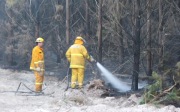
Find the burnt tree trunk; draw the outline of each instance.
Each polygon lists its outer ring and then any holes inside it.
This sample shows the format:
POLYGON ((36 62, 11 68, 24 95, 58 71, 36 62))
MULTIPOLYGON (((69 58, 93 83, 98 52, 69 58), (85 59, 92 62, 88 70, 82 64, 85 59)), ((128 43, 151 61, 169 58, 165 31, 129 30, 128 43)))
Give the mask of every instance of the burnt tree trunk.
POLYGON ((36 2, 35 0, 35 5, 34 14, 36 19, 35 24, 35 37, 38 38, 39 37, 40 29, 40 13, 39 8, 41 3, 40 2, 42 1, 37 0, 36 2))
POLYGON ((99 0, 98 14, 98 22, 99 20, 98 27, 98 61, 101 62, 102 62, 102 0, 99 0))
POLYGON ((147 75, 150 76, 152 75, 152 58, 151 53, 152 55, 151 50, 151 16, 150 18, 151 12, 151 2, 153 1, 149 0, 147 2, 148 5, 147 10, 147 75))
POLYGON ((85 34, 88 39, 90 35, 90 28, 89 15, 89 0, 85 0, 85 11, 86 9, 85 14, 85 34))
POLYGON ((120 6, 119 0, 116 1, 117 5, 117 12, 120 12, 121 14, 118 15, 118 20, 119 24, 115 25, 117 26, 116 30, 117 29, 116 33, 117 31, 119 38, 119 60, 120 64, 123 64, 124 60, 124 45, 123 40, 122 29, 120 25, 122 11, 122 8, 120 6))
POLYGON ((35 37, 38 38, 39 37, 40 27, 39 20, 37 18, 37 23, 35 25, 35 37))
POLYGON ((163 18, 162 5, 162 0, 159 0, 159 23, 158 34, 159 48, 159 63, 161 63, 163 55, 163 26, 162 21, 163 23, 163 18))
POLYGON ((7 13, 9 15, 9 19, 8 20, 9 24, 7 25, 9 25, 8 30, 8 40, 6 44, 7 44, 6 50, 7 54, 6 55, 7 63, 9 66, 13 66, 15 64, 14 59, 14 43, 15 45, 14 41, 13 36, 14 38, 14 33, 13 26, 14 28, 13 22, 14 21, 10 18, 13 17, 13 13, 12 9, 9 9, 7 13))
MULTIPOLYGON (((119 46, 119 60, 120 64, 123 64, 124 60, 124 48, 123 37, 121 35, 119 38, 119 43, 120 41, 119 46)), ((119 30, 119 33, 122 33, 122 30, 119 30)))
POLYGON ((57 61, 55 62, 60 63, 61 63, 61 57, 62 59, 61 54, 60 50, 62 49, 62 48, 60 44, 61 43, 60 32, 60 26, 58 26, 56 30, 57 34, 56 41, 57 39, 58 44, 56 45, 57 49, 57 61))
POLYGON ((8 34, 8 38, 11 39, 9 41, 11 42, 9 44, 11 45, 8 45, 9 49, 9 54, 8 52, 7 59, 8 65, 13 66, 14 64, 14 46, 15 42, 14 44, 13 33, 13 25, 11 21, 9 22, 10 24, 10 29, 8 34))
POLYGON ((140 0, 136 0, 135 3, 135 24, 134 35, 135 33, 134 38, 134 53, 133 57, 134 55, 133 70, 132 85, 132 90, 138 90, 138 82, 139 68, 140 52, 140 42, 141 44, 140 39, 140 21, 141 17, 140 12, 140 0))
POLYGON ((66 44, 69 45, 70 33, 69 29, 70 31, 70 13, 69 4, 69 0, 66 0, 66 44))

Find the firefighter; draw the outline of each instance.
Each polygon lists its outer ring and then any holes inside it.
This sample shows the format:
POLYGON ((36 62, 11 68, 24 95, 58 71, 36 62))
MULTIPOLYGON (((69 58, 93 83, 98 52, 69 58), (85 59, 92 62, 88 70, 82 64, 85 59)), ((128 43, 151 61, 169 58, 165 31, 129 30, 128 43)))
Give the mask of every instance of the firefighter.
POLYGON ((76 83, 78 80, 78 87, 81 88, 83 87, 84 74, 85 66, 85 61, 86 59, 92 62, 95 61, 92 56, 89 55, 86 48, 85 48, 83 44, 85 43, 85 41, 82 37, 78 36, 79 37, 76 37, 74 44, 70 46, 71 47, 67 50, 66 55, 67 60, 70 62, 70 67, 72 71, 71 82, 71 87, 72 89, 76 88, 76 83))
POLYGON ((43 52, 44 39, 42 37, 38 37, 40 38, 37 38, 35 42, 36 42, 37 45, 33 48, 32 53, 32 57, 30 66, 30 70, 33 70, 35 75, 35 90, 37 93, 42 92, 42 88, 44 77, 44 70, 45 72, 44 65, 44 50, 43 52))

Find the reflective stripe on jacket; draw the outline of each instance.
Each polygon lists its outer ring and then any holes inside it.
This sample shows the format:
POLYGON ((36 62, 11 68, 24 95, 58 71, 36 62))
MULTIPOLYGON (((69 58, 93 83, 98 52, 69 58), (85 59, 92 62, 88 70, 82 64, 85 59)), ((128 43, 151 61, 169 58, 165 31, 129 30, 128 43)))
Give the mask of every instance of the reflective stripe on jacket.
POLYGON ((44 71, 44 55, 43 48, 38 47, 40 46, 35 46, 32 51, 32 57, 30 67, 31 70, 33 70, 38 67, 40 67, 40 69, 44 71))

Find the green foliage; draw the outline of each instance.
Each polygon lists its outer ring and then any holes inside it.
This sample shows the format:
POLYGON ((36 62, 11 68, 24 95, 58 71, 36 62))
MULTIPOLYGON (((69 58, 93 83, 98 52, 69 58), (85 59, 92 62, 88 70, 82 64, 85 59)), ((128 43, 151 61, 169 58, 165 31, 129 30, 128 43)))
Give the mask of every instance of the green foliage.
POLYGON ((148 90, 145 91, 144 98, 142 102, 139 104, 147 103, 148 102, 155 97, 158 93, 162 91, 162 79, 155 71, 154 73, 153 71, 152 76, 155 81, 155 83, 152 83, 154 84, 148 86, 148 90))
POLYGON ((176 89, 171 90, 173 91, 168 92, 165 96, 161 98, 157 101, 158 103, 167 104, 172 104, 178 106, 180 105, 180 101, 179 103, 180 99, 180 90, 176 89))
POLYGON ((174 78, 172 79, 168 79, 171 80, 175 81, 174 82, 177 86, 176 86, 173 84, 172 84, 168 86, 164 86, 164 85, 162 86, 163 83, 168 83, 168 80, 166 80, 165 81, 165 76, 170 73, 171 76, 176 78, 177 74, 176 73, 178 72, 174 72, 177 70, 171 70, 173 69, 169 70, 168 70, 168 74, 167 72, 167 70, 163 76, 158 75, 156 72, 153 72, 152 76, 155 82, 153 84, 149 85, 147 90, 145 91, 143 99, 140 103, 140 104, 149 103, 149 102, 152 103, 157 104, 161 103, 166 104, 175 104, 180 105, 179 103, 180 99, 180 89, 178 88, 178 83, 174 78))
POLYGON ((180 96, 178 95, 180 91, 179 91, 175 89, 174 88, 171 92, 166 95, 166 100, 170 101, 171 100, 179 101, 180 100, 180 96))

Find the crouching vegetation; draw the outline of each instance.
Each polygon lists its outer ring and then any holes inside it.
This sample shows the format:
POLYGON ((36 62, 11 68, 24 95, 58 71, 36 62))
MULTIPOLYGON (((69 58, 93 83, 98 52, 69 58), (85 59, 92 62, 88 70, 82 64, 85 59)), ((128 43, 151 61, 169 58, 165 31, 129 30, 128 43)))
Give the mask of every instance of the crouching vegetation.
POLYGON ((180 62, 178 62, 175 68, 172 68, 165 71, 161 74, 158 74, 155 72, 154 71, 152 75, 153 79, 153 83, 150 85, 148 87, 145 91, 144 93, 143 100, 142 99, 141 104, 148 103, 163 104, 167 105, 168 104, 172 104, 176 106, 180 106, 180 73, 180 62))

